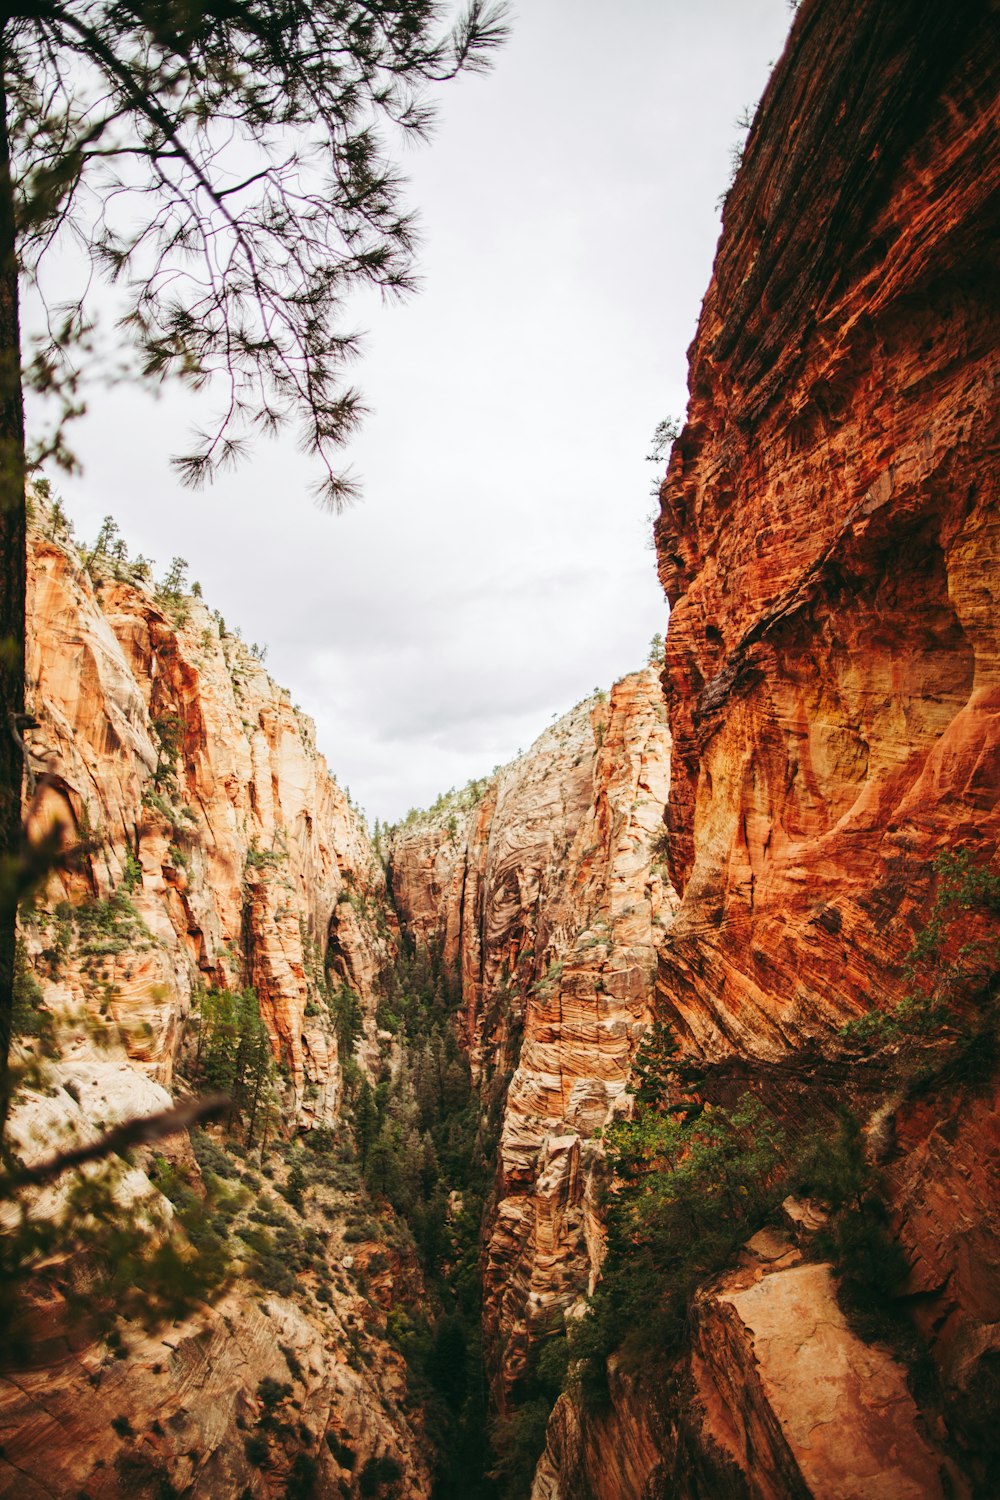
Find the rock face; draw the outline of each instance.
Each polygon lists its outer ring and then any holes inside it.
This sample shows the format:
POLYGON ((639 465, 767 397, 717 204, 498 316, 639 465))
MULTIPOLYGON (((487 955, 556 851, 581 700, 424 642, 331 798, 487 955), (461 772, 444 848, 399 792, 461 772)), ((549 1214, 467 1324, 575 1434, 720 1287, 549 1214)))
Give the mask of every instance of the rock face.
POLYGON ((883 1346, 864 1343, 848 1326, 835 1297, 835 1281, 827 1264, 806 1260, 789 1237, 767 1229, 752 1239, 741 1257, 743 1263, 700 1292, 693 1305, 690 1362, 669 1415, 654 1416, 654 1395, 611 1363, 607 1408, 582 1414, 569 1396, 561 1397, 550 1420, 547 1445, 536 1471, 531 1500, 618 1500, 624 1496, 676 1496, 683 1500, 813 1500, 939 1500, 968 1491, 924 1430, 902 1367, 883 1346))
POLYGON ((732 1480, 750 1475, 750 1493, 772 1500, 871 1496, 871 1500, 940 1500, 956 1491, 944 1476, 947 1468, 925 1433, 903 1369, 883 1346, 865 1343, 852 1332, 838 1306, 829 1265, 803 1262, 792 1245, 763 1230, 748 1247, 748 1267, 725 1275, 696 1300, 693 1337, 694 1398, 690 1417, 699 1450, 712 1457, 722 1476, 731 1465, 732 1480))
POLYGON ((660 688, 652 668, 619 681, 609 695, 587 700, 545 732, 526 754, 504 769, 463 808, 461 798, 445 804, 435 818, 397 831, 390 848, 390 880, 400 920, 418 939, 441 941, 447 961, 460 976, 466 1039, 487 1108, 499 1131, 496 1202, 488 1217, 484 1265, 485 1327, 497 1399, 503 1404, 523 1373, 531 1339, 585 1291, 599 1264, 602 1238, 593 1195, 601 1154, 593 1133, 624 1105, 630 1059, 649 1016, 655 956, 674 911, 674 894, 654 851, 669 787, 669 743, 660 688))
MULTIPOLYGON (((659 958, 658 1003, 692 1056, 760 1078, 809 1071, 843 1049, 839 1028, 862 1011, 891 1008, 907 992, 906 958, 932 910, 940 854, 964 848, 982 868, 996 867, 1000 814, 1000 659, 995 602, 1000 575, 996 386, 997 298, 991 260, 998 230, 997 73, 988 6, 970 3, 946 15, 922 4, 894 6, 804 3, 761 104, 725 212, 724 230, 691 355, 688 419, 671 455, 656 530, 660 574, 671 605, 664 678, 674 739, 669 864, 682 904, 659 958)), ((996 1487, 997 1253, 996 1070, 971 1084, 960 1079, 890 1109, 894 1132, 883 1152, 894 1227, 909 1259, 917 1319, 931 1340, 964 1463, 984 1494, 996 1487)), ((874 1478, 851 1487, 798 1461, 807 1494, 877 1494, 874 1478)), ((748 1450, 739 1462, 752 1495, 801 1491, 766 1484, 748 1450)), ((897 1476, 887 1494, 937 1494, 929 1479, 897 1476)), ((726 1304, 759 1330, 763 1293, 726 1304)))
MULTIPOLYGON (((375 1055, 375 984, 387 950, 384 876, 362 825, 316 750, 311 723, 198 598, 156 592, 119 560, 81 557, 54 513, 38 499, 29 552, 29 706, 39 724, 30 734, 31 822, 37 830, 57 819, 91 850, 74 870, 53 877, 23 925, 24 943, 47 1009, 58 1018, 59 1060, 15 1102, 9 1139, 26 1162, 168 1105, 178 1051, 196 985, 254 986, 275 1055, 285 1067, 281 1096, 285 1136, 338 1124, 342 1068, 322 974, 347 981, 360 1001, 370 1054, 375 1055)), ((426 1500, 431 1488, 428 1450, 401 1356, 386 1341, 384 1312, 364 1289, 392 1294, 392 1264, 382 1252, 393 1227, 359 1217, 360 1185, 348 1149, 338 1168, 316 1157, 318 1186, 290 1217, 240 1155, 227 1168, 230 1210, 240 1198, 243 1231, 227 1295, 148 1336, 126 1323, 127 1353, 66 1314, 65 1293, 80 1257, 48 1257, 26 1283, 29 1365, 0 1371, 0 1494, 14 1497, 182 1494, 198 1497, 373 1493, 381 1473, 409 1500, 426 1500), (271 1225, 283 1225, 291 1266, 279 1264, 280 1296, 245 1265, 251 1243, 274 1255, 271 1225)), ((163 1173, 147 1150, 114 1187, 119 1205, 149 1199, 157 1216, 172 1212, 157 1190, 163 1173)), ((174 1136, 157 1147, 200 1184, 190 1147, 174 1136)), ((36 1218, 57 1218, 65 1201, 61 1181, 32 1202, 36 1218)), ((284 1177, 285 1145, 266 1162, 258 1135, 262 1175, 284 1177)), ((406 1301, 421 1296, 419 1274, 409 1267, 406 1301)))
POLYGON ((338 1299, 338 1310, 319 1323, 291 1299, 269 1296, 258 1303, 236 1291, 196 1317, 132 1344, 124 1361, 97 1344, 81 1349, 52 1341, 41 1347, 38 1364, 11 1380, 0 1377, 0 1493, 15 1500, 58 1500, 81 1492, 95 1498, 179 1493, 200 1500, 229 1496, 279 1497, 288 1494, 290 1466, 279 1441, 271 1450, 265 1471, 247 1455, 247 1436, 268 1424, 269 1408, 259 1389, 266 1380, 289 1389, 277 1407, 277 1420, 294 1423, 296 1443, 314 1454, 315 1494, 358 1495, 357 1480, 371 1458, 392 1458, 404 1480, 396 1492, 408 1500, 427 1500, 430 1482, 421 1439, 402 1407, 407 1377, 400 1357, 375 1336, 365 1335, 366 1364, 353 1351, 367 1304, 363 1298, 338 1299), (281 1346, 291 1351, 298 1368, 293 1372, 281 1346))
POLYGON ((314 1002, 325 956, 371 1008, 373 983, 384 949, 378 933, 357 914, 370 894, 382 894, 382 875, 363 828, 316 750, 313 726, 265 672, 259 660, 196 597, 164 596, 107 558, 96 557, 86 569, 80 554, 41 504, 29 539, 28 704, 40 724, 30 735, 31 765, 42 777, 35 822, 61 818, 72 836, 95 831, 99 840, 82 873, 51 880, 46 899, 24 934, 51 1006, 103 1013, 122 1032, 129 1057, 169 1086, 180 1029, 196 984, 254 985, 277 1052, 290 1072, 294 1112, 305 1121, 335 1119, 339 1085, 335 1036, 314 1002), (119 942, 75 941, 66 906, 54 917, 60 899, 89 910, 117 890, 129 898, 119 942))
POLYGON ((777 1057, 831 1032, 857 1012, 901 998, 901 960, 927 910, 934 855, 960 842, 989 860, 998 838, 1000 667, 996 597, 1000 524, 996 487, 996 281, 988 272, 997 230, 996 77, 987 6, 969 3, 947 14, 919 4, 894 6, 806 3, 760 107, 726 211, 723 235, 691 355, 688 419, 670 460, 656 531, 660 575, 671 604, 665 678, 675 750, 669 823, 671 869, 684 901, 661 965, 660 994, 690 1046, 702 1054, 777 1057))

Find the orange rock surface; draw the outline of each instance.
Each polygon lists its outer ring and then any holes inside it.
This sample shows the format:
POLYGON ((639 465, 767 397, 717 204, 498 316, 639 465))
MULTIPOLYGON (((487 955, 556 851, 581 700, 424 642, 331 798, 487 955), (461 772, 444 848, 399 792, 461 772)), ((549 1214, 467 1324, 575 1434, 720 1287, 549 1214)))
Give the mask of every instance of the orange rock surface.
MULTIPOLYGON (((818 1059, 842 1052, 841 1025, 864 1011, 890 1008, 907 993, 906 958, 932 912, 938 855, 959 848, 996 870, 1000 815, 1000 641, 995 602, 1000 581, 995 254, 999 178, 997 60, 986 5, 966 4, 957 12, 815 0, 802 6, 747 141, 691 355, 687 420, 670 459, 656 530, 660 575, 671 604, 664 679, 674 743, 669 854, 682 905, 659 958, 658 1000, 689 1052, 761 1080, 796 1077, 803 1102, 818 1059)), ((932 1342, 967 1471, 988 1491, 996 1478, 994 1437, 1000 1228, 995 1079, 971 1085, 956 1078, 921 1100, 890 1100, 881 1113, 892 1128, 883 1158, 894 1227, 910 1261, 917 1319, 932 1342)), ((828 1477, 808 1479, 807 1493, 842 1493, 828 1477)))
MULTIPOLYGON (((158 600, 151 587, 96 559, 90 568, 39 500, 29 550, 28 703, 39 724, 30 734, 31 767, 38 780, 36 824, 59 818, 73 837, 94 837, 93 850, 75 872, 53 877, 22 929, 47 1008, 58 1018, 59 1055, 38 1089, 23 1090, 10 1119, 10 1139, 26 1162, 168 1105, 178 1047, 197 984, 255 985, 275 1052, 287 1066, 281 1101, 287 1132, 338 1122, 342 1091, 336 1033, 319 991, 324 961, 359 994, 373 1053, 375 984, 386 942, 369 914, 384 903, 384 876, 360 821, 316 750, 312 726, 248 651, 197 598, 158 600), (89 937, 79 914, 100 913, 115 892, 128 898, 118 917, 89 937)), ((268 1415, 260 1382, 289 1387, 278 1412, 293 1443, 314 1465, 318 1494, 355 1493, 365 1463, 391 1459, 403 1476, 396 1488, 410 1500, 427 1500, 432 1485, 420 1419, 408 1413, 406 1366, 384 1338, 384 1318, 352 1282, 350 1269, 377 1251, 345 1236, 350 1194, 300 1214, 300 1227, 322 1232, 328 1290, 321 1301, 300 1274, 293 1294, 276 1296, 238 1274, 224 1299, 150 1335, 126 1324, 127 1359, 66 1316, 59 1260, 33 1273, 25 1293, 32 1333, 28 1366, 0 1371, 0 1494, 15 1499, 179 1492, 206 1500, 241 1494, 284 1496, 294 1456, 287 1443, 272 1443, 264 1468, 247 1456, 247 1438, 268 1415)), ((115 1189, 119 1204, 155 1194, 140 1154, 115 1189)), ((64 1194, 59 1183, 32 1203, 37 1218, 57 1218, 64 1194)), ((198 1177, 187 1139, 174 1137, 157 1147, 198 1177)), ((255 1190, 274 1215, 275 1203, 257 1177, 255 1190)))
POLYGON ((129 877, 129 899, 147 931, 103 961, 99 979, 78 953, 43 969, 49 1004, 95 1013, 107 992, 106 1009, 125 1037, 128 1056, 169 1085, 181 1025, 197 983, 254 984, 277 1052, 288 1066, 294 1086, 293 1108, 303 1120, 335 1119, 339 1085, 335 1036, 323 1017, 305 1016, 329 942, 336 967, 370 1007, 382 950, 375 930, 358 919, 348 895, 382 891, 383 877, 365 832, 316 749, 313 727, 237 637, 225 633, 205 605, 193 597, 172 603, 99 559, 88 573, 80 554, 41 508, 30 538, 28 609, 28 702, 40 726, 29 735, 33 769, 46 777, 39 818, 60 817, 71 832, 95 830, 100 842, 82 874, 51 881, 41 912, 25 931, 30 952, 41 955, 54 940, 50 912, 64 896, 75 902, 107 897, 129 877), (173 768, 157 780, 157 765, 173 758, 173 768))
POLYGON ((1000 636, 995 602, 1000 571, 1000 508, 997 495, 996 278, 989 275, 997 236, 997 54, 983 4, 948 11, 833 0, 803 5, 751 131, 740 172, 726 204, 723 233, 690 358, 690 406, 662 490, 656 533, 660 575, 671 604, 665 678, 675 750, 670 822, 672 870, 684 900, 659 972, 662 1000, 691 1046, 703 1054, 777 1057, 902 994, 901 960, 927 913, 934 855, 961 842, 989 860, 1000 830, 1000 636))

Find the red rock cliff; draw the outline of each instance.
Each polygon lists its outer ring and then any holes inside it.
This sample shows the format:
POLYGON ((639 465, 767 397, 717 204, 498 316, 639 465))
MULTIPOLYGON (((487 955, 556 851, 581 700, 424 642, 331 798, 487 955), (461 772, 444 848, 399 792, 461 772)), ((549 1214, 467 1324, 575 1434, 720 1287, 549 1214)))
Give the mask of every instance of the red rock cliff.
POLYGON ((671 605, 665 676, 675 748, 670 814, 671 866, 684 901, 661 967, 661 993, 691 1045, 704 1052, 776 1057, 901 994, 900 959, 926 912, 933 856, 959 841, 990 857, 998 834, 1000 671, 996 601, 998 558, 995 248, 998 186, 996 52, 987 7, 828 3, 804 5, 749 136, 690 359, 690 401, 685 428, 673 451, 656 528, 660 574, 671 605))
MULTIPOLYGON (((757 1076, 797 1078, 800 1097, 824 1091, 820 1061, 842 1055, 841 1025, 862 1011, 892 1008, 906 993, 905 959, 932 909, 938 855, 959 848, 995 870, 1000 819, 1000 656, 995 602, 1000 578, 997 389, 998 76, 994 16, 986 4, 892 6, 831 0, 803 5, 750 133, 690 356, 688 419, 671 455, 656 532, 660 574, 671 605, 664 678, 674 744, 669 826, 671 870, 683 900, 659 959, 658 1002, 692 1055, 757 1076)), ((955 1425, 950 1433, 968 1477, 987 1494, 996 1476, 989 1413, 1000 1304, 1000 1159, 995 1148, 998 1091, 994 1079, 887 1106, 894 1133, 885 1172, 895 1231, 909 1258, 916 1316, 932 1346, 955 1425)), ((788 1479, 769 1489, 746 1448, 738 1462, 752 1495, 800 1493, 788 1479)), ((806 1449, 795 1454, 803 1494, 834 1493, 810 1478, 806 1449)), ((859 1471, 841 1493, 871 1493, 859 1471)), ((938 1493, 925 1481, 885 1493, 938 1493)))
MULTIPOLYGON (((662 489, 656 536, 660 575, 671 604, 664 677, 673 740, 669 860, 681 907, 658 952, 657 1004, 690 1054, 751 1085, 792 1124, 821 1098, 874 1106, 881 1058, 866 1077, 839 1032, 858 1013, 893 1007, 906 993, 905 960, 933 907, 940 853, 959 848, 995 871, 1000 823, 1000 657, 995 603, 1000 582, 997 413, 998 63, 992 7, 806 0, 762 101, 725 209, 723 234, 690 356, 690 404, 662 489)), ((921 1415, 900 1365, 844 1324, 828 1267, 807 1261, 783 1233, 767 1230, 750 1242, 741 1265, 699 1292, 690 1311, 691 1344, 671 1402, 611 1364, 608 1408, 594 1416, 559 1398, 532 1500, 637 1497, 913 1497, 997 1493, 995 1376, 1000 1295, 998 1096, 995 1067, 972 1084, 953 1078, 883 1103, 877 1124, 892 1228, 912 1269, 900 1293, 931 1346, 948 1415, 921 1415)))

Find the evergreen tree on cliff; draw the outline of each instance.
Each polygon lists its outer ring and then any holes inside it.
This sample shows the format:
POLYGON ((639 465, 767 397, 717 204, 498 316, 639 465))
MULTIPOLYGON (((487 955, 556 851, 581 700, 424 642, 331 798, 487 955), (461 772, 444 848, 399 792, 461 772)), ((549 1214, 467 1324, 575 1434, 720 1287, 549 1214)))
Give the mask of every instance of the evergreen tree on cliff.
POLYGON ((45 284, 57 241, 65 241, 113 284, 118 329, 135 354, 132 374, 157 381, 173 375, 222 399, 189 452, 176 460, 184 482, 198 485, 241 457, 253 436, 293 424, 319 464, 321 499, 336 510, 352 497, 353 485, 335 467, 335 451, 359 420, 361 402, 344 377, 356 340, 342 323, 345 299, 362 283, 398 295, 412 286, 413 225, 383 141, 385 131, 424 135, 431 120, 424 87, 486 65, 505 32, 503 6, 474 0, 457 19, 432 0, 25 0, 0 9, 0 707, 0 1121, 3 1117, 10 1028, 16 898, 27 879, 21 833, 22 751, 18 734, 24 709, 25 475, 44 458, 68 463, 63 421, 78 408, 81 366, 91 360, 89 292, 48 299, 45 284), (24 389, 54 398, 59 414, 50 434, 25 450, 24 389), (46 311, 49 336, 23 348, 20 292, 29 283, 46 311))

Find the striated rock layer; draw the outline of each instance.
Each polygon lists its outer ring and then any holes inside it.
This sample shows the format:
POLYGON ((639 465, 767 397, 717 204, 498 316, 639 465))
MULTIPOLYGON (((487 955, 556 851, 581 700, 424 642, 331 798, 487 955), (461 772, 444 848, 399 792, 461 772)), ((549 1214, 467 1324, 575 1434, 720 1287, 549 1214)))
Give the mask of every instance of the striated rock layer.
POLYGON ((656 953, 672 917, 675 897, 652 845, 661 825, 669 784, 669 737, 656 673, 651 668, 622 679, 610 693, 587 700, 547 730, 526 754, 504 769, 464 808, 460 797, 446 803, 435 817, 397 830, 390 845, 390 881, 401 921, 420 941, 440 940, 447 961, 460 975, 466 1039, 486 1108, 499 1133, 496 1196, 485 1226, 484 1275, 485 1331, 497 1398, 502 1406, 523 1372, 532 1335, 544 1330, 591 1285, 602 1254, 594 1175, 602 1156, 593 1134, 624 1104, 630 1060, 648 1018, 656 953))
POLYGON ((690 407, 663 486, 656 534, 660 575, 671 605, 664 678, 675 745, 669 825, 671 869, 684 900, 659 972, 662 997, 690 1046, 708 1058, 732 1052, 772 1059, 829 1033, 858 1012, 902 997, 901 960, 927 913, 934 855, 960 842, 991 858, 1000 826, 1000 641, 995 603, 1000 566, 1000 510, 997 503, 996 280, 991 271, 998 217, 997 74, 987 7, 830 3, 804 5, 757 116, 725 214, 725 227, 690 360, 690 407))
POLYGON ((314 1002, 329 944, 332 966, 373 1010, 373 984, 385 951, 377 930, 358 916, 368 893, 380 898, 384 880, 363 827, 316 749, 313 725, 266 673, 258 660, 197 597, 166 597, 105 557, 85 559, 40 503, 29 541, 27 704, 40 725, 29 735, 30 765, 42 778, 34 822, 59 818, 72 836, 97 834, 96 848, 79 874, 54 877, 24 933, 50 1008, 102 1013, 121 1033, 129 1058, 169 1086, 181 1027, 197 984, 254 985, 277 1052, 292 1078, 294 1111, 304 1122, 335 1119, 339 1084, 335 1035, 314 1002), (66 905, 92 907, 118 890, 126 892, 137 919, 121 944, 75 942, 66 905))
POLYGON ((850 1329, 836 1301, 836 1283, 828 1264, 808 1260, 784 1232, 764 1229, 751 1240, 736 1267, 699 1292, 691 1312, 691 1357, 668 1406, 611 1360, 607 1408, 582 1413, 569 1394, 561 1397, 550 1420, 547 1444, 536 1472, 530 1500, 619 1500, 626 1496, 688 1496, 714 1500, 937 1500, 967 1492, 959 1475, 937 1450, 908 1389, 905 1371, 884 1346, 866 1344, 850 1329))
POLYGON ((995 872, 1000 825, 1000 657, 996 601, 1000 579, 997 386, 998 68, 993 7, 805 0, 757 114, 725 211, 723 235, 690 357, 689 411, 666 473, 656 531, 659 570, 671 607, 663 677, 673 738, 668 862, 681 907, 658 953, 657 1008, 723 1093, 748 1084, 790 1123, 847 1099, 860 1113, 882 1104, 868 1139, 883 1165, 892 1227, 911 1267, 903 1292, 935 1358, 943 1407, 920 1417, 900 1367, 845 1326, 827 1267, 782 1260, 726 1274, 692 1308, 692 1347, 667 1404, 611 1371, 609 1408, 594 1418, 561 1397, 535 1483, 534 1500, 621 1500, 625 1497, 913 1497, 997 1493, 1000 1170, 996 1065, 987 1057, 891 1098, 892 1056, 861 1068, 845 1057, 841 1026, 871 1008, 888 1010, 906 995, 906 959, 940 888, 935 860, 958 847, 995 872))
MULTIPOLYGON (((67 1314, 66 1289, 89 1273, 83 1256, 51 1256, 32 1271, 22 1298, 29 1353, 14 1369, 7 1348, 0 1372, 0 1494, 15 1497, 182 1494, 198 1497, 368 1493, 373 1471, 399 1475, 394 1492, 418 1500, 430 1494, 429 1448, 403 1360, 389 1344, 378 1292, 391 1302, 397 1257, 384 1254, 395 1223, 368 1220, 358 1176, 324 1155, 296 1158, 313 1172, 306 1206, 288 1197, 289 1134, 339 1123, 342 1069, 323 974, 348 982, 360 1001, 369 1056, 375 1056, 375 986, 388 949, 383 872, 360 821, 316 750, 312 726, 247 649, 198 598, 155 591, 123 562, 82 555, 57 514, 37 498, 29 545, 28 704, 38 724, 29 734, 31 821, 37 830, 57 819, 89 851, 73 870, 54 875, 23 923, 25 951, 57 1029, 59 1059, 16 1099, 9 1142, 28 1163, 126 1120, 168 1108, 184 1027, 198 985, 254 986, 281 1073, 283 1124, 266 1162, 258 1131, 253 1173, 246 1148, 225 1167, 231 1213, 240 1212, 244 1239, 275 1256, 269 1225, 284 1224, 292 1236, 291 1266, 266 1273, 232 1262, 232 1285, 221 1301, 147 1335, 133 1323, 122 1326, 126 1349, 67 1314)), ((162 1158, 142 1150, 115 1184, 116 1201, 169 1216, 162 1158)), ((156 1146, 198 1194, 204 1189, 186 1137, 172 1137, 156 1146)), ((32 1202, 36 1219, 58 1218, 64 1206, 64 1178, 32 1202)), ((406 1265, 397 1292, 408 1305, 423 1295, 418 1272, 406 1265)))
MULTIPOLYGON (((991 270, 998 225, 998 70, 989 7, 824 3, 804 4, 757 115, 726 210, 724 230, 691 355, 688 418, 670 459, 656 530, 660 575, 671 605, 664 678, 674 742, 669 865, 683 900, 659 959, 658 1000, 689 1052, 767 1087, 784 1075, 776 1099, 836 1092, 816 1063, 841 1051, 840 1027, 861 1012, 892 1007, 907 992, 906 958, 931 913, 938 855, 959 847, 995 870, 1000 819, 1000 661, 995 603, 1000 575, 996 392, 997 282, 991 270)), ((924 1098, 887 1104, 886 1180, 895 1231, 909 1258, 916 1319, 932 1342, 961 1465, 985 1494, 996 1483, 995 1440, 999 1215, 995 1079, 954 1077, 924 1098)), ((805 1494, 879 1494, 872 1466, 838 1478, 800 1463, 805 1494)), ((744 1434, 738 1466, 752 1496, 801 1492, 764 1474, 744 1434)), ((895 1476, 885 1494, 937 1494, 932 1479, 895 1476)), ((786 1437, 802 1416, 775 1392, 768 1399, 786 1437)), ((852 1462, 862 1464, 861 1416, 850 1421, 852 1462)), ((729 1304, 761 1332, 739 1296, 729 1304)))

